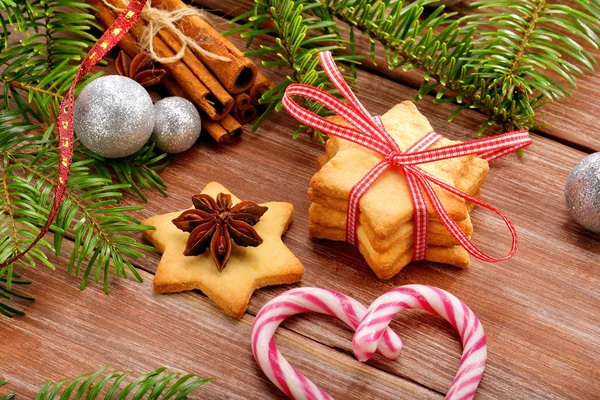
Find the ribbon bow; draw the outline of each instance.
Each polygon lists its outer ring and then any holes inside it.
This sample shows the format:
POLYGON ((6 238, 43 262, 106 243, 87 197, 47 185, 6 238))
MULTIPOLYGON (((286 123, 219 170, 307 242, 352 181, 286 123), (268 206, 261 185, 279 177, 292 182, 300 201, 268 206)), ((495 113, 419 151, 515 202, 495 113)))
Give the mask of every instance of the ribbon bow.
POLYGON ((382 155, 383 159, 353 187, 349 194, 346 229, 346 241, 353 245, 357 244, 356 231, 358 226, 359 204, 361 198, 381 175, 391 167, 399 167, 405 175, 414 208, 414 246, 413 260, 421 260, 425 258, 427 246, 428 222, 428 210, 423 192, 427 196, 441 222, 456 240, 463 247, 474 257, 489 262, 503 261, 513 256, 517 247, 517 233, 509 219, 494 207, 470 195, 459 190, 421 169, 418 165, 461 156, 476 155, 488 161, 496 159, 531 144, 531 140, 527 131, 519 131, 508 133, 491 138, 481 139, 433 149, 429 148, 442 137, 433 131, 424 136, 404 152, 385 129, 380 118, 371 116, 359 101, 346 83, 335 63, 330 52, 320 52, 318 56, 321 64, 331 82, 346 100, 347 104, 328 93, 317 88, 302 84, 292 84, 287 88, 282 101, 284 107, 290 115, 302 123, 326 133, 358 144, 382 155), (511 249, 505 257, 494 258, 484 253, 471 242, 445 210, 440 200, 435 193, 432 183, 437 185, 455 195, 492 211, 502 218, 511 234, 512 240, 511 249), (343 118, 350 126, 345 126, 329 121, 302 107, 293 100, 291 96, 301 96, 319 103, 343 118))

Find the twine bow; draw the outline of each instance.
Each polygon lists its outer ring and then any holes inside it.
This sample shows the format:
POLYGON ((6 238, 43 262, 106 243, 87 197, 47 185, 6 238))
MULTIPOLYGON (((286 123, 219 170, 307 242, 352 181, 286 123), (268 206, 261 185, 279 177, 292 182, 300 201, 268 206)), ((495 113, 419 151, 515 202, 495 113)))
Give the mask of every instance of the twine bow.
POLYGON ((357 244, 356 231, 358 226, 359 204, 361 198, 384 172, 392 167, 399 167, 405 175, 414 208, 414 246, 413 260, 421 260, 425 258, 427 246, 428 222, 428 212, 424 194, 426 195, 443 225, 464 249, 474 257, 489 262, 503 261, 513 256, 517 247, 517 233, 509 219, 494 207, 442 181, 418 167, 420 164, 469 155, 476 155, 488 161, 494 160, 531 144, 531 140, 527 131, 519 131, 508 133, 491 138, 481 139, 433 149, 429 148, 440 139, 440 135, 432 131, 419 140, 404 152, 385 129, 380 118, 371 116, 359 101, 346 83, 335 63, 330 52, 320 52, 318 56, 321 64, 331 82, 347 101, 347 105, 327 92, 304 84, 293 84, 288 87, 282 100, 283 105, 290 115, 299 121, 313 128, 358 144, 382 155, 383 159, 353 187, 349 194, 346 229, 346 241, 353 245, 357 244), (471 242, 445 210, 433 188, 432 183, 437 185, 455 195, 492 211, 501 217, 512 236, 511 249, 505 257, 494 258, 484 253, 471 242), (340 116, 352 126, 345 126, 329 121, 302 107, 293 100, 292 96, 304 97, 319 103, 340 116))
MULTIPOLYGON (((187 17, 195 16, 206 19, 203 13, 199 10, 193 7, 188 7, 169 11, 152 7, 149 1, 143 8, 141 12, 141 16, 147 23, 138 39, 140 48, 148 52, 154 61, 165 64, 176 62, 184 57, 187 47, 191 48, 196 52, 207 58, 224 61, 231 61, 230 58, 213 53, 203 48, 198 42, 198 38, 193 38, 186 35, 176 24, 187 17), (166 29, 174 35, 182 45, 179 50, 175 55, 168 57, 162 57, 154 50, 153 39, 161 29, 166 29)), ((102 0, 105 5, 118 13, 122 13, 124 9, 112 5, 106 0, 102 0)), ((128 0, 122 0, 123 2, 128 3, 128 0)))

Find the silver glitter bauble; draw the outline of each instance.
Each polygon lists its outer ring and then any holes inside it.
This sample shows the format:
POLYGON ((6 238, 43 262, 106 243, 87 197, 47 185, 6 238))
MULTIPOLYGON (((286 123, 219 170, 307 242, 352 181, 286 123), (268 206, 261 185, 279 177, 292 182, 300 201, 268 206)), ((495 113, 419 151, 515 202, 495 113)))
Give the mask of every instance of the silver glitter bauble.
POLYGON ((84 146, 96 154, 108 158, 124 157, 133 154, 143 146, 151 136, 154 125, 153 103, 147 91, 137 82, 129 78, 116 75, 111 75, 98 78, 85 87, 75 101, 74 110, 74 130, 77 136, 84 146))
POLYGON ((155 123, 153 132, 150 140, 156 144, 156 148, 167 153, 179 153, 188 149, 195 143, 199 136, 201 131, 201 121, 200 116, 195 106, 187 100, 181 97, 174 96, 163 99, 154 104, 155 123))
POLYGON ((565 187, 565 193, 567 206, 571 214, 576 221, 584 227, 595 232, 600 232, 600 151, 590 155, 583 159, 571 172, 567 179, 565 187))

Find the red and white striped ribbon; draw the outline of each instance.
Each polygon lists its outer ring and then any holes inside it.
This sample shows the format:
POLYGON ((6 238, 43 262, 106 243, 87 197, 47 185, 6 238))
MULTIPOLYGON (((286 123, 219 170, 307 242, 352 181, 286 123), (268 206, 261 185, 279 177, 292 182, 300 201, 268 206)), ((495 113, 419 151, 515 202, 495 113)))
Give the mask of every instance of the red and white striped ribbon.
POLYGON ((286 90, 282 102, 289 114, 302 123, 326 133, 355 143, 381 154, 384 158, 354 186, 349 194, 346 230, 346 241, 353 245, 357 245, 356 232, 358 225, 360 199, 383 173, 391 167, 400 167, 406 178, 414 208, 414 247, 413 260, 421 260, 425 258, 427 246, 428 214, 424 193, 430 201, 441 222, 456 240, 474 257, 489 262, 503 261, 513 256, 517 246, 517 236, 516 231, 510 220, 494 207, 459 190, 443 182, 419 168, 419 164, 470 155, 476 155, 490 161, 525 147, 532 142, 527 131, 517 131, 496 136, 433 149, 429 148, 442 137, 436 133, 431 132, 412 145, 407 151, 403 152, 383 126, 380 119, 370 115, 352 92, 335 64, 330 52, 319 52, 319 58, 322 66, 333 85, 346 99, 345 103, 325 91, 303 84, 291 84, 286 90), (507 226, 512 238, 511 249, 505 257, 494 258, 482 252, 471 242, 445 210, 433 188, 432 183, 437 185, 464 199, 490 210, 499 215, 507 226), (293 100, 292 96, 304 97, 321 104, 344 119, 350 126, 340 125, 317 115, 301 106, 293 100))

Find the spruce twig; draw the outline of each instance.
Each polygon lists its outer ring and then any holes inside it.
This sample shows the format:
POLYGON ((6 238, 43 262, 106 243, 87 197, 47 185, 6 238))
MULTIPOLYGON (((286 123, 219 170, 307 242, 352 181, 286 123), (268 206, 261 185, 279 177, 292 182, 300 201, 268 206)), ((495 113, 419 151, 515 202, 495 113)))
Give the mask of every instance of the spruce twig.
MULTIPOLYGON (((74 378, 65 378, 55 383, 48 379, 36 395, 35 400, 77 400, 124 399, 129 398, 136 399, 159 400, 168 399, 181 400, 186 398, 191 393, 208 382, 214 381, 214 378, 201 378, 193 374, 167 373, 165 366, 131 380, 132 372, 121 372, 114 370, 110 370, 108 365, 96 371, 86 373, 74 378), (126 384, 128 380, 132 381, 126 384)), ((0 400, 9 400, 14 398, 14 394, 10 393, 0 398, 0 400)), ((8 382, 0 379, 0 387, 8 382)))
MULTIPOLYGON (((47 219, 58 174, 59 153, 56 144, 57 130, 54 124, 58 107, 75 76, 80 61, 96 39, 90 32, 97 24, 88 4, 77 0, 30 0, 23 2, 0 0, 0 139, 0 262, 28 247, 47 219), (15 30, 25 34, 23 41, 11 40, 15 30)), ((81 277, 81 290, 90 279, 103 282, 104 290, 108 293, 110 269, 119 277, 132 275, 141 282, 141 277, 131 262, 142 254, 142 250, 153 251, 151 247, 139 243, 130 235, 150 228, 128 214, 144 207, 118 205, 123 194, 132 191, 145 201, 145 191, 155 189, 164 195, 166 187, 157 172, 166 165, 166 154, 156 151, 153 145, 147 145, 135 154, 125 159, 110 160, 94 155, 76 141, 70 179, 66 197, 51 228, 51 233, 18 262, 0 270, 0 313, 7 316, 22 315, 21 311, 8 304, 14 297, 22 297, 10 287, 16 283, 17 270, 40 263, 54 269, 43 250, 47 249, 59 255, 65 235, 71 236, 75 242, 67 271, 81 277)), ((77 92, 101 74, 89 74, 78 87, 77 92)))
MULTIPOLYGON (((369 54, 374 60, 377 44, 385 50, 390 68, 417 69, 423 73, 423 81, 415 100, 419 100, 428 94, 435 94, 435 102, 455 102, 460 106, 449 117, 450 121, 466 109, 476 109, 489 116, 479 133, 494 124, 502 124, 506 129, 521 128, 532 128, 536 126, 536 110, 547 102, 559 100, 572 94, 566 86, 576 87, 576 77, 584 74, 584 69, 592 71, 597 62, 584 45, 600 48, 600 0, 574 0, 579 9, 562 4, 553 4, 543 0, 478 0, 471 5, 469 14, 460 17, 455 13, 445 13, 443 5, 426 14, 425 9, 434 0, 418 0, 410 3, 399 0, 256 0, 254 11, 238 18, 249 18, 251 22, 232 30, 254 29, 241 34, 251 40, 259 35, 268 34, 275 36, 277 43, 303 43, 307 30, 293 22, 307 18, 315 26, 325 25, 337 55, 347 47, 354 49, 354 30, 360 31, 372 42, 369 54), (260 29, 261 24, 268 24, 285 3, 296 12, 281 13, 277 24, 268 29, 260 29), (341 38, 344 24, 350 28, 348 47, 341 38), (568 36, 557 33, 557 28, 569 31, 568 36)), ((252 54, 276 53, 283 60, 272 65, 289 65, 295 72, 283 86, 302 81, 305 72, 298 68, 294 58, 305 56, 311 63, 315 58, 310 46, 293 48, 300 54, 290 55, 276 46, 267 46, 252 54)), ((264 96, 263 101, 269 104, 279 101, 276 97, 264 96)), ((314 69, 308 69, 305 74, 315 74, 314 69)))

